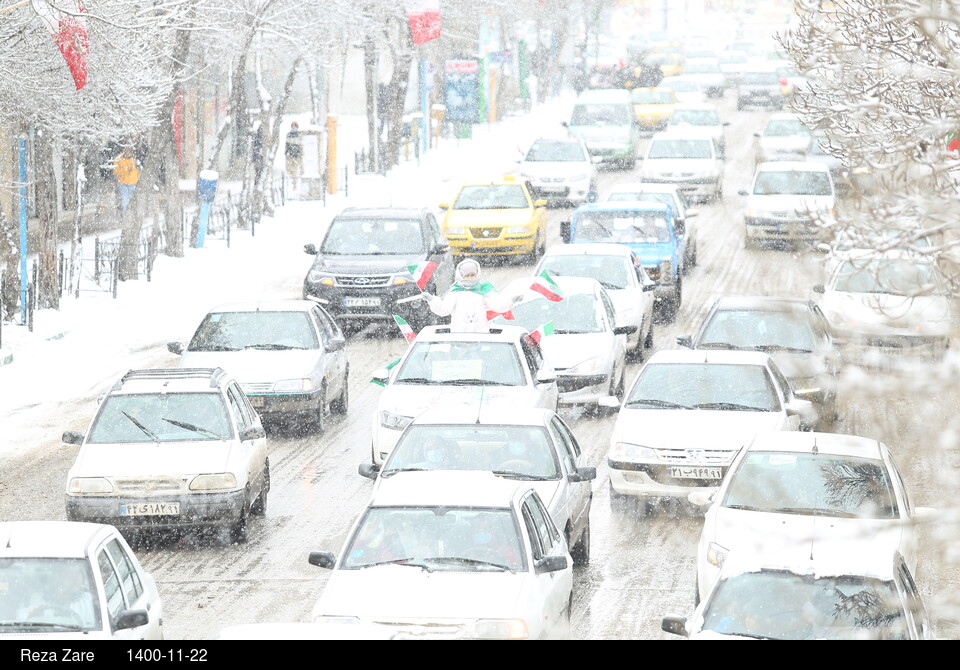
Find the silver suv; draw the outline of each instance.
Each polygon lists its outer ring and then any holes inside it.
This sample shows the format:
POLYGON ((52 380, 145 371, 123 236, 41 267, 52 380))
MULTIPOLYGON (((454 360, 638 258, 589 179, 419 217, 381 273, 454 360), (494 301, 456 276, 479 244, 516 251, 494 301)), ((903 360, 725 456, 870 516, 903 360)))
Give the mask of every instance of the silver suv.
POLYGON ((246 541, 248 514, 265 514, 270 479, 265 434, 261 421, 234 378, 220 368, 131 370, 122 376, 104 396, 86 434, 73 431, 63 433, 64 443, 81 445, 66 480, 66 513, 68 520, 100 522, 123 528, 150 529, 225 526, 234 541, 246 541))

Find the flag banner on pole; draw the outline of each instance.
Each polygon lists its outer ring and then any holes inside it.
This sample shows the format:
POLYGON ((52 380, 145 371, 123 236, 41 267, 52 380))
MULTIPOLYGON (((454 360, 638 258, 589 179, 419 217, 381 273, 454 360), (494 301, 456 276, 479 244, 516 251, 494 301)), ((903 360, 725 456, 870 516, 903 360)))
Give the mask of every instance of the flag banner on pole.
POLYGON ((408 323, 401 317, 397 315, 392 315, 402 333, 406 339, 408 343, 412 343, 416 339, 416 334, 408 323))
POLYGON ((427 285, 432 277, 438 266, 437 262, 429 261, 424 261, 416 264, 407 266, 407 269, 413 277, 414 281, 421 291, 425 290, 427 285))
POLYGON ((562 291, 551 277, 548 270, 545 270, 536 276, 533 283, 530 288, 534 291, 539 293, 551 301, 558 302, 563 299, 562 291))
POLYGON ((418 46, 440 37, 441 31, 440 5, 439 0, 405 0, 405 5, 412 38, 414 45, 418 46))
POLYGON ((952 133, 948 138, 947 151, 955 151, 960 149, 960 131, 952 133))
POLYGON ((490 321, 498 317, 502 317, 506 320, 515 320, 515 317, 511 309, 504 312, 499 312, 492 310, 487 310, 487 320, 490 321))
MULTIPOLYGON (((388 372, 399 364, 402 359, 398 357, 393 360, 386 365, 385 368, 388 372)), ((379 386, 383 387, 387 384, 376 379, 371 379, 370 382, 379 386)))
POLYGON ((78 90, 83 88, 87 80, 89 43, 85 20, 82 16, 85 10, 80 0, 71 0, 76 8, 76 16, 54 8, 47 0, 31 0, 31 5, 52 36, 67 64, 78 90))
POLYGON ((552 321, 550 321, 536 329, 536 330, 530 333, 526 337, 527 339, 539 347, 543 338, 554 333, 554 325, 552 321))

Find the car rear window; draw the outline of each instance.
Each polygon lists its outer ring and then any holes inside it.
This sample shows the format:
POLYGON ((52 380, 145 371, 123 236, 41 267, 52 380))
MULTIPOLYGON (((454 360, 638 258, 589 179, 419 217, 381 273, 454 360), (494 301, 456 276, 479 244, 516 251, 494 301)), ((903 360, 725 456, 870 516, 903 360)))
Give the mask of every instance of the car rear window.
POLYGON ((572 242, 605 242, 642 244, 667 243, 671 241, 669 228, 664 214, 660 212, 624 211, 588 212, 576 216, 572 228, 572 242))
POLYGON ((429 384, 455 386, 484 385, 517 386, 526 384, 516 346, 510 342, 447 341, 443 342, 418 342, 414 344, 395 379, 395 384, 429 384))
POLYGON ((368 218, 356 219, 336 217, 331 223, 321 247, 321 253, 335 255, 405 255, 423 252, 423 237, 420 219, 378 219, 368 218))

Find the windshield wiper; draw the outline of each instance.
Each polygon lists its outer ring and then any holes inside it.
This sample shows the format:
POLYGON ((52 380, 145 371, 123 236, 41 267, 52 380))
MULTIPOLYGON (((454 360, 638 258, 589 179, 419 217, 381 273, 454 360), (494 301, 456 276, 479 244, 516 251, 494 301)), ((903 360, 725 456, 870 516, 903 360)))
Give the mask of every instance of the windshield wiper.
POLYGON ((600 285, 606 289, 615 290, 620 290, 624 288, 623 286, 618 286, 608 282, 603 281, 599 281, 600 285))
POLYGON ((762 510, 757 507, 749 505, 744 505, 736 504, 734 505, 724 505, 725 508, 730 509, 748 511, 770 511, 768 510, 762 510))
POLYGON ((753 349, 764 352, 775 352, 782 351, 792 353, 813 353, 812 349, 793 347, 783 345, 773 344, 766 344, 764 345, 755 345, 753 349))
POLYGON ((557 475, 549 476, 543 476, 520 473, 520 472, 505 470, 496 470, 491 473, 496 476, 524 481, 549 481, 557 478, 557 475))
POLYGON ((222 345, 207 345, 205 346, 200 346, 190 350, 190 351, 211 352, 232 352, 239 351, 239 349, 222 345))
POLYGON ((439 383, 447 385, 468 386, 514 386, 515 384, 497 381, 478 379, 449 379, 439 383))
POLYGON ((122 414, 143 432, 149 436, 153 440, 159 443, 160 439, 143 424, 138 420, 125 411, 122 411, 122 414))
POLYGON ((396 379, 394 383, 413 384, 436 384, 437 382, 433 380, 422 377, 408 377, 406 378, 400 378, 396 379))
POLYGON ((499 563, 482 560, 460 557, 433 557, 426 560, 442 563, 448 562, 463 563, 471 565, 480 565, 496 567, 504 571, 515 572, 509 566, 499 563))
POLYGON ((398 559, 388 560, 356 566, 360 569, 388 565, 400 565, 419 568, 426 571, 430 572, 430 568, 422 563, 420 562, 413 562, 415 557, 407 557, 398 559))
POLYGON ((0 628, 9 628, 16 629, 20 628, 41 629, 51 628, 73 632, 85 630, 83 626, 73 624, 46 622, 39 622, 28 621, 24 622, 0 622, 0 628))
POLYGON ((796 514, 814 516, 821 516, 845 518, 858 518, 857 514, 834 509, 812 508, 786 507, 766 510, 773 513, 796 514))
POLYGON ((223 440, 226 439, 225 437, 205 428, 189 423, 163 417, 160 419, 178 427, 198 433, 203 433, 211 436, 217 439, 223 440))
POLYGON ((398 473, 404 472, 408 472, 431 471, 427 468, 419 467, 401 467, 399 468, 392 468, 388 470, 383 470, 381 473, 381 477, 388 477, 398 473))
POLYGON ((265 343, 259 344, 248 345, 243 349, 268 350, 281 350, 304 349, 304 347, 295 346, 280 344, 270 344, 265 343))
POLYGON ((707 342, 698 344, 696 348, 703 349, 711 349, 734 350, 741 350, 745 348, 743 347, 726 342, 707 342))
POLYGON ((738 411, 771 411, 765 408, 734 403, 724 402, 716 402, 714 403, 701 403, 694 406, 697 409, 712 409, 738 411))
POLYGON ((656 399, 634 399, 626 403, 626 407, 644 404, 667 408, 678 409, 684 409, 686 410, 693 409, 692 407, 668 401, 656 399))

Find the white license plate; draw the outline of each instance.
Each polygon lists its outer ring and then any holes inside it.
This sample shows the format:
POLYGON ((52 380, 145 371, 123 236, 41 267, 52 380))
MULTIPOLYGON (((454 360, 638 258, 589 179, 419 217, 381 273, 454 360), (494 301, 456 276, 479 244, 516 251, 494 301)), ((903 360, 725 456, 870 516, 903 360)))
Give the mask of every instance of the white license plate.
POLYGON ((381 304, 381 299, 378 297, 345 297, 343 300, 343 306, 348 307, 379 307, 381 304))
POLYGON ((719 480, 722 479, 721 469, 710 467, 672 467, 668 469, 670 477, 676 478, 711 479, 719 480))
POLYGON ((546 192, 559 192, 563 191, 566 187, 554 185, 543 185, 539 187, 539 191, 546 192))
POLYGON ((147 516, 170 515, 180 515, 180 502, 157 502, 155 503, 120 503, 120 516, 147 516))

